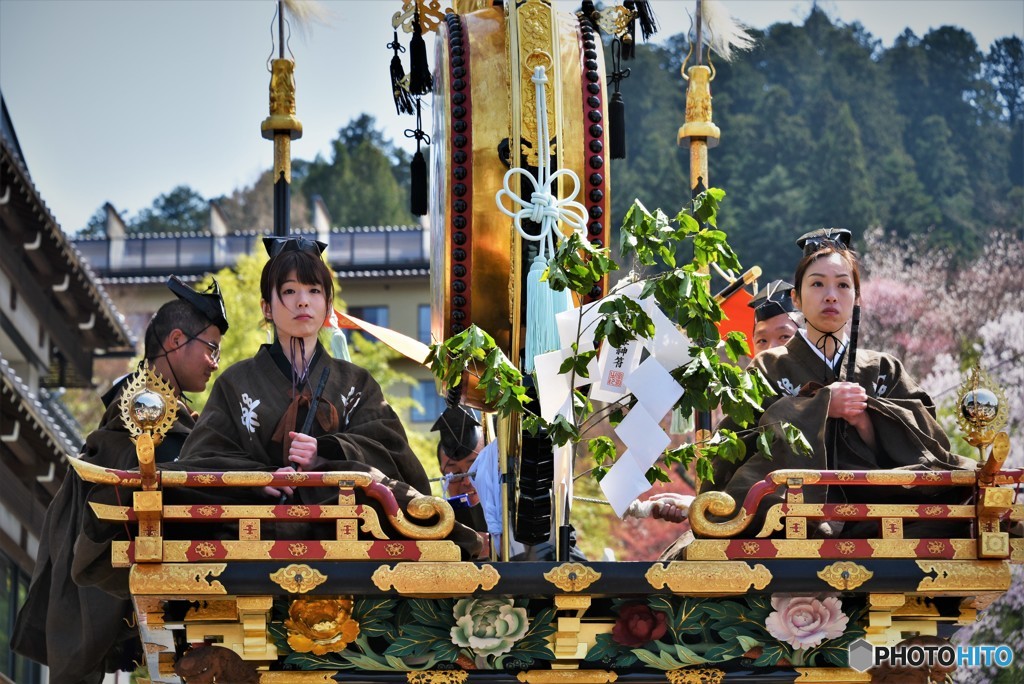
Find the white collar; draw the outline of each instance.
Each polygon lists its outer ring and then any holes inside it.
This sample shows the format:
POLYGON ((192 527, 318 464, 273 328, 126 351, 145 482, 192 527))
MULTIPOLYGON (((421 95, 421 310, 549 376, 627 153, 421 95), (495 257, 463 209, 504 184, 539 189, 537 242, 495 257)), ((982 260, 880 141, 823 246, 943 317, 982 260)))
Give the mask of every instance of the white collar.
POLYGON ((844 334, 839 347, 831 360, 824 355, 823 351, 816 347, 809 339, 805 328, 800 328, 799 332, 812 351, 835 373, 837 365, 841 362, 848 344, 848 337, 844 334))

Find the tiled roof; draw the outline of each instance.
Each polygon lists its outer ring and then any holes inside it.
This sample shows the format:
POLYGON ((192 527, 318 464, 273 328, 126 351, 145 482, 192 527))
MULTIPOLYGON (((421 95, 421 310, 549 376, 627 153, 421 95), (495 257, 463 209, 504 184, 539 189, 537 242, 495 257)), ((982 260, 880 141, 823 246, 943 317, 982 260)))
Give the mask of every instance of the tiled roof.
POLYGON ((10 366, 5 359, 0 358, 0 383, 3 395, 10 395, 14 401, 15 405, 19 405, 31 420, 35 428, 52 447, 56 456, 73 456, 77 454, 82 444, 81 436, 76 434, 69 435, 61 426, 63 422, 53 415, 10 366))

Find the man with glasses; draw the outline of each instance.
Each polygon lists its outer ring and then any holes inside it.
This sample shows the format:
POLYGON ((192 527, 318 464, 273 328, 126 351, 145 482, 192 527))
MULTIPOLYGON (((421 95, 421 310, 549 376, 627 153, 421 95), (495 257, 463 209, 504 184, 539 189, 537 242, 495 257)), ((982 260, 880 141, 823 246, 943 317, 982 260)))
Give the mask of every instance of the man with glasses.
MULTIPOLYGON (((142 658, 141 645, 135 628, 131 602, 92 586, 77 586, 73 579, 100 554, 109 559, 108 539, 95 542, 89 528, 96 520, 85 509, 93 487, 70 471, 46 513, 29 595, 18 616, 12 647, 18 652, 50 667, 50 683, 101 682, 105 671, 131 671, 142 658)), ((202 392, 219 364, 221 338, 229 327, 216 280, 206 292, 197 292, 173 275, 166 284, 177 298, 161 306, 147 325, 144 337, 144 358, 171 386, 179 400, 176 421, 154 453, 158 463, 175 460, 198 415, 187 406, 185 393, 202 392)), ((102 398, 106 410, 97 430, 88 436, 80 457, 99 466, 121 469, 138 468, 135 448, 121 418, 119 399, 132 374, 118 380, 102 398)))

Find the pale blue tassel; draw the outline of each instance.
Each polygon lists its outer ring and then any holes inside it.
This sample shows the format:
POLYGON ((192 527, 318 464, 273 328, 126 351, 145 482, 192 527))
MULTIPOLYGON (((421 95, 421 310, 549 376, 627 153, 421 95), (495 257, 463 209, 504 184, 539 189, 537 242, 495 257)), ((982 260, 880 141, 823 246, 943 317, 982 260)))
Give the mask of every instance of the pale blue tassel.
POLYGON ((534 372, 534 356, 557 350, 560 346, 555 316, 570 308, 570 295, 568 291, 557 292, 551 289, 546 282, 541 279, 547 267, 547 260, 542 256, 538 256, 532 261, 527 280, 527 316, 525 364, 527 373, 534 372))
POLYGON ((334 358, 346 361, 351 362, 351 358, 345 334, 339 327, 333 327, 331 335, 330 344, 331 354, 334 358))

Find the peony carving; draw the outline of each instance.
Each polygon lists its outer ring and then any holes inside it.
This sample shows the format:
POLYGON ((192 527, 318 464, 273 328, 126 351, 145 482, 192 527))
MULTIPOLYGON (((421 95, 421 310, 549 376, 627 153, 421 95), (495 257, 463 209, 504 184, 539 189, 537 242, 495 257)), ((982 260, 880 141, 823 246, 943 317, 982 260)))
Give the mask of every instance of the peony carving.
POLYGON ((780 641, 788 643, 795 649, 812 648, 825 640, 840 637, 844 632, 850 618, 843 612, 840 600, 834 596, 821 600, 811 597, 785 597, 775 595, 771 600, 774 610, 766 620, 765 625, 770 634, 780 641))
POLYGON ((642 647, 649 642, 659 640, 667 631, 667 617, 664 612, 651 610, 645 603, 632 603, 622 606, 612 632, 612 639, 619 644, 633 648, 642 647))
POLYGON ((297 652, 312 653, 316 655, 342 651, 359 636, 360 630, 359 623, 352 618, 353 601, 349 598, 302 600, 294 600, 289 609, 289 618, 285 620, 284 625, 288 631, 287 644, 297 652))
POLYGON ((498 656, 510 651, 514 643, 525 636, 529 627, 527 611, 524 607, 515 607, 512 599, 494 598, 466 598, 456 601, 453 610, 456 625, 451 628, 452 642, 457 646, 471 648, 477 656, 498 656))

